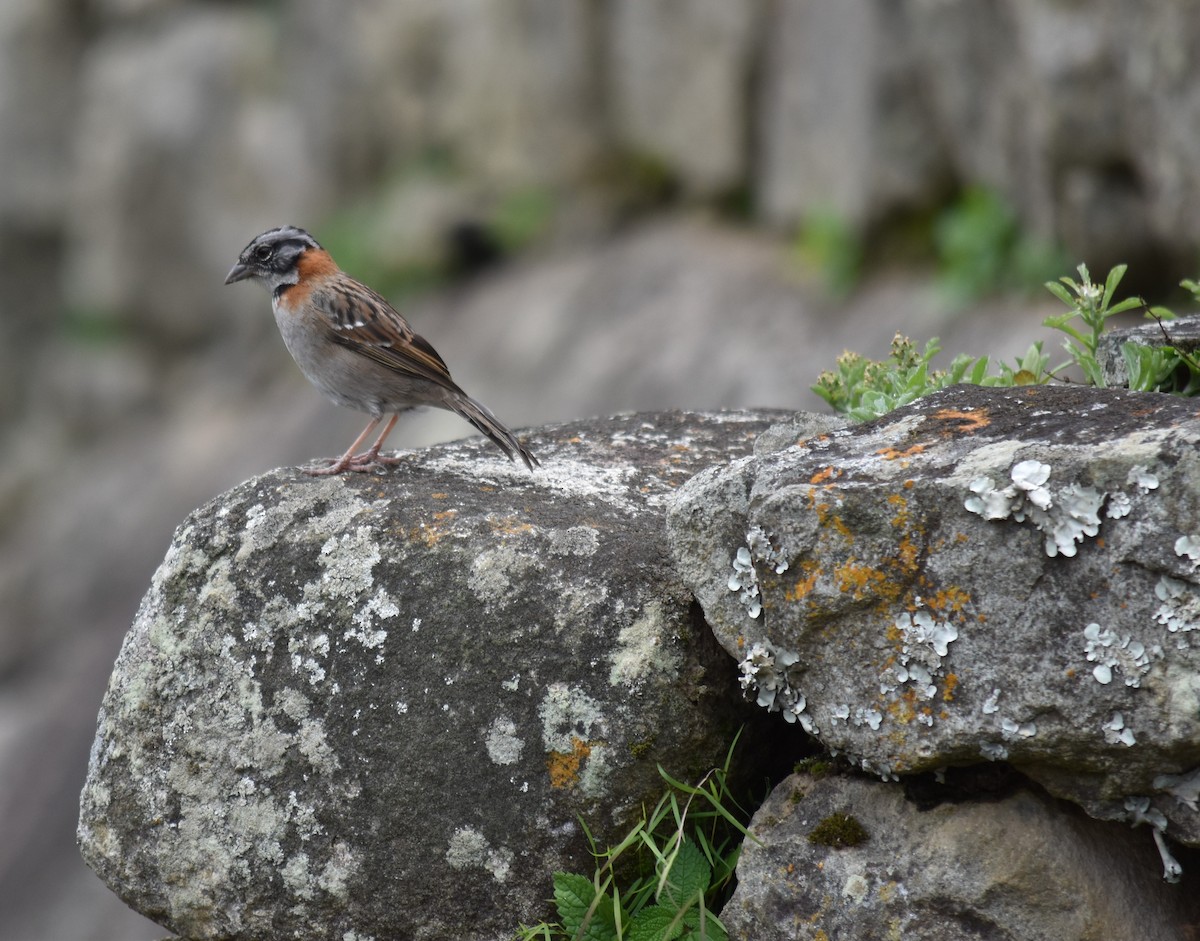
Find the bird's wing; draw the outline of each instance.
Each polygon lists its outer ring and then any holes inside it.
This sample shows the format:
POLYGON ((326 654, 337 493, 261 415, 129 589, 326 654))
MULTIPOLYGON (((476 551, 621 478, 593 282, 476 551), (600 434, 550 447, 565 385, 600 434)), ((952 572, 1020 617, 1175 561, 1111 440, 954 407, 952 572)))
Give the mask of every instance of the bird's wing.
POLYGON ((415 333, 405 319, 378 293, 351 279, 338 282, 335 288, 315 291, 310 300, 325 316, 334 342, 394 371, 426 380, 453 392, 463 392, 451 378, 447 365, 429 342, 415 333))

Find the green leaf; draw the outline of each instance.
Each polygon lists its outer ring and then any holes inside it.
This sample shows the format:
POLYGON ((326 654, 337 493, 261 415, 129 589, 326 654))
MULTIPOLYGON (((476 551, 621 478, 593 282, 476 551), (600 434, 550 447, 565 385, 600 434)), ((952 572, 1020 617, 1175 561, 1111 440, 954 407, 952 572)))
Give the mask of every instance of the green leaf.
POLYGON ((687 840, 679 848, 673 858, 669 860, 665 872, 665 884, 660 899, 678 909, 692 902, 707 891, 711 880, 711 868, 706 858, 691 840, 687 840))
POLYGON ((672 941, 680 936, 685 929, 682 916, 677 912, 659 905, 652 905, 644 909, 631 920, 626 937, 627 941, 672 941))
POLYGON ((593 881, 579 874, 556 872, 553 877, 555 903, 565 931, 570 938, 582 941, 614 941, 617 937, 612 899, 606 895, 598 895, 593 881))
POLYGON ((1144 305, 1144 301, 1139 297, 1130 297, 1120 302, 1114 306, 1106 310, 1106 316, 1112 316, 1144 305))
MULTIPOLYGON (((1127 270, 1127 265, 1123 264, 1119 264, 1110 269, 1106 281, 1101 308, 1107 310, 1114 292, 1127 270)), ((1081 270, 1086 275, 1086 271, 1083 270, 1081 265, 1081 270)))
POLYGON ((1045 288, 1053 294, 1060 300, 1069 307, 1075 308, 1075 299, 1069 290, 1061 284, 1056 282, 1045 282, 1045 288))

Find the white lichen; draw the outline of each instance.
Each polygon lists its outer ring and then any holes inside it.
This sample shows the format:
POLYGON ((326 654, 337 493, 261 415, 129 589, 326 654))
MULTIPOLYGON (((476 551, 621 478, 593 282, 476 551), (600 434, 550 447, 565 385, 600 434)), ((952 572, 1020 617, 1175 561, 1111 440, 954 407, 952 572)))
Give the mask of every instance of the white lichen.
MULTIPOLYGON (((1088 538, 1098 535, 1102 520, 1100 514, 1107 501, 1106 516, 1115 519, 1127 516, 1133 507, 1129 497, 1120 491, 1109 493, 1075 483, 1069 483, 1055 492, 1047 485, 1051 475, 1051 466, 1034 460, 1017 462, 1009 471, 1010 483, 999 487, 994 478, 986 476, 975 478, 969 485, 970 494, 964 502, 965 509, 992 522, 1010 518, 1019 523, 1029 521, 1043 534, 1045 552, 1050 557, 1076 555, 1078 545, 1088 538)), ((1131 469, 1130 478, 1157 486, 1157 480, 1140 468, 1136 476, 1131 469)))
POLYGON ((757 574, 752 561, 750 550, 746 547, 739 547, 732 561, 733 572, 729 578, 727 584, 728 590, 739 593, 739 600, 751 618, 758 618, 762 609, 757 574))
POLYGON ((1004 745, 997 743, 985 742, 980 747, 980 752, 983 757, 991 761, 1002 761, 1007 759, 1008 755, 1008 750, 1004 745))
POLYGON ((805 712, 807 701, 798 684, 799 672, 796 668, 799 658, 798 654, 775 646, 767 642, 758 642, 753 645, 739 664, 741 675, 739 682, 744 691, 754 694, 758 705, 772 712, 781 712, 784 719, 793 723, 798 721, 808 734, 819 734, 811 716, 805 712))
POLYGON ((1188 773, 1175 775, 1167 774, 1157 776, 1152 782, 1155 789, 1173 796, 1176 801, 1194 811, 1200 811, 1200 767, 1188 773))
POLYGON ((1123 674, 1125 686, 1136 688, 1140 686, 1141 678, 1149 672, 1152 661, 1161 659, 1163 655, 1162 647, 1156 644, 1149 648, 1128 634, 1122 635, 1109 628, 1104 628, 1094 622, 1085 627, 1083 632, 1085 641, 1084 648, 1086 659, 1096 664, 1092 671, 1093 678, 1102 685, 1109 685, 1118 670, 1123 674))
POLYGON ((993 688, 991 693, 981 706, 981 712, 987 715, 993 714, 997 712, 999 708, 999 700, 1001 693, 1001 688, 993 688))
MULTIPOLYGON (((1190 638, 1184 636, 1200 627, 1200 595, 1195 584, 1163 574, 1155 587, 1155 595, 1161 602, 1154 615, 1155 621, 1166 627, 1169 632, 1176 635, 1176 645, 1180 650, 1190 646, 1190 638)), ((1197 537, 1186 536, 1176 540, 1175 547, 1177 554, 1191 559, 1197 537)), ((1196 572, 1197 566, 1193 559, 1192 569, 1196 572)))
POLYGON ((1121 744, 1130 747, 1136 744, 1136 738, 1132 730, 1125 725, 1123 714, 1116 711, 1102 726, 1105 740, 1108 744, 1121 744))
MULTIPOLYGON (((955 624, 935 618, 924 606, 919 597, 915 601, 916 611, 902 611, 892 622, 900 635, 900 650, 896 658, 880 676, 880 692, 886 695, 895 692, 902 684, 909 684, 919 700, 932 700, 937 692, 935 681, 943 672, 943 659, 948 655, 949 645, 959 636, 955 624)), ((926 716, 930 720, 925 724, 931 724, 932 716, 926 716)))
POLYGON ((1159 479, 1142 464, 1132 466, 1126 478, 1126 483, 1137 488, 1141 494, 1145 494, 1159 486, 1159 479))
POLYGON ((1191 562, 1194 569, 1200 565, 1200 535, 1185 535, 1179 537, 1174 544, 1174 549, 1176 554, 1181 557, 1186 556, 1191 562))
POLYGON ((739 548, 732 561, 733 571, 728 580, 727 586, 730 591, 738 593, 740 601, 751 618, 758 618, 762 611, 759 581, 756 565, 764 565, 776 574, 781 574, 788 569, 788 562, 782 551, 774 546, 769 534, 759 526, 753 526, 747 533, 747 545, 739 548))
POLYGON ((856 707, 854 713, 852 720, 853 724, 858 727, 865 725, 874 731, 879 729, 882 721, 882 714, 879 710, 872 708, 856 707))
POLYGON ((1013 719, 1005 717, 1000 720, 999 726, 1002 737, 1007 741, 1012 741, 1024 738, 1030 738, 1037 734, 1037 728, 1035 722, 1019 722, 1013 719))
POLYGON ((1128 797, 1125 802, 1126 819, 1130 820, 1132 826, 1143 824, 1149 825, 1164 868, 1163 879, 1169 883, 1177 883, 1180 879, 1183 871, 1182 867, 1169 851, 1164 836, 1168 823, 1165 815, 1150 805, 1150 798, 1143 796, 1128 797))

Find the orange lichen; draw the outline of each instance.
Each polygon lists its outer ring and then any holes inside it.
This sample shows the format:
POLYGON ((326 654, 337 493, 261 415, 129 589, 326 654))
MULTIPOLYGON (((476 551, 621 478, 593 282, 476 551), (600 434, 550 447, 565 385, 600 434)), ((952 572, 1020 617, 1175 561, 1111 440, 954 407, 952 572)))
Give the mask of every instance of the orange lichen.
POLYGON ((951 586, 939 590, 928 596, 922 597, 925 605, 944 617, 947 613, 962 613, 964 608, 971 600, 969 593, 955 586, 951 586))
POLYGON ((852 558, 834 568, 833 573, 840 591, 852 593, 856 601, 869 596, 896 598, 899 592, 898 588, 887 573, 852 558))
POLYGON ((814 474, 810 479, 810 483, 817 485, 829 482, 841 476, 841 472, 831 465, 814 474))
POLYGON ((953 673, 949 673, 945 678, 945 687, 943 691, 942 697, 945 702, 952 702, 955 696, 954 692, 959 682, 957 675, 953 673))
POLYGON ((572 749, 570 753, 551 751, 546 762, 549 774, 551 786, 557 789, 573 787, 578 784, 580 776, 580 767, 583 761, 590 756, 592 745, 572 735, 572 749))
POLYGON ((902 458, 912 457, 921 454, 925 450, 925 446, 921 444, 916 444, 904 451, 900 451, 891 447, 884 448, 876 451, 875 453, 890 461, 902 458))
POLYGON ((814 560, 806 560, 799 563, 798 567, 803 576, 795 583, 794 587, 785 590, 785 600, 792 602, 800 600, 808 596, 814 588, 820 575, 820 567, 814 560))
POLYGON ((932 416, 934 420, 946 423, 957 422, 956 427, 947 430, 944 434, 969 434, 989 426, 990 420, 987 409, 966 410, 950 409, 946 408, 938 411, 932 416))
POLYGON ((487 522, 494 533, 509 535, 513 535, 531 533, 535 531, 532 525, 514 516, 497 517, 489 516, 487 522))

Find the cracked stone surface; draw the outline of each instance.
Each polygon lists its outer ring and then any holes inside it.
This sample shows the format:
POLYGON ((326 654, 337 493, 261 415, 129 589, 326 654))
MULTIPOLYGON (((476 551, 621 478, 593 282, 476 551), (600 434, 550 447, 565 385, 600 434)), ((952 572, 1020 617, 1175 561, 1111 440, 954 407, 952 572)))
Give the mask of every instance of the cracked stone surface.
POLYGON ((833 775, 818 778, 797 773, 780 784, 754 816, 750 829, 761 842, 747 841, 738 864, 738 888, 720 915, 733 941, 815 941, 826 938, 902 938, 906 941, 984 941, 1021 938, 1025 941, 1114 938, 1172 941, 1189 936, 1200 915, 1195 889, 1200 875, 1190 872, 1186 886, 1165 885, 1157 875, 1154 848, 1135 831, 1072 812, 1036 789, 1018 788, 993 800, 919 806, 897 785, 833 775), (837 813, 857 820, 865 840, 845 847, 820 842, 820 824, 837 813))
POLYGON ((932 395, 869 424, 831 430, 797 425, 765 435, 758 453, 697 475, 674 498, 668 517, 670 543, 686 583, 693 589, 722 645, 741 662, 742 682, 752 699, 804 727, 830 750, 886 779, 947 766, 1002 760, 1099 818, 1147 824, 1188 845, 1200 844, 1200 452, 1200 414, 1195 403, 1162 395, 1065 387, 1006 390, 961 386, 932 395))
POLYGON ((578 814, 603 843, 662 790, 657 763, 694 780, 719 762, 748 713, 737 688, 735 665, 712 640, 669 560, 663 524, 664 502, 695 470, 748 452, 755 437, 783 412, 628 416, 538 429, 531 442, 543 465, 531 475, 479 441, 433 448, 381 473, 317 479, 286 468, 248 481, 196 511, 180 526, 120 652, 102 707, 81 806, 79 840, 87 863, 132 907, 187 938, 502 938, 524 922, 549 917, 550 873, 559 868, 591 869, 578 814))

